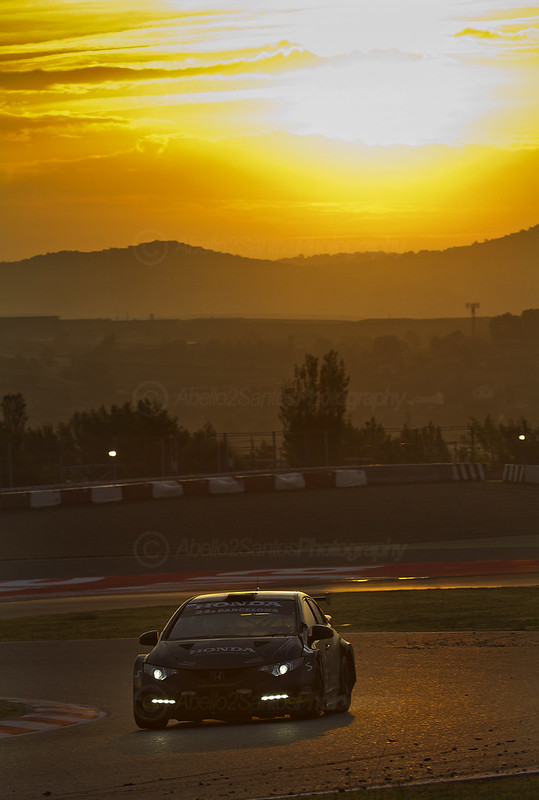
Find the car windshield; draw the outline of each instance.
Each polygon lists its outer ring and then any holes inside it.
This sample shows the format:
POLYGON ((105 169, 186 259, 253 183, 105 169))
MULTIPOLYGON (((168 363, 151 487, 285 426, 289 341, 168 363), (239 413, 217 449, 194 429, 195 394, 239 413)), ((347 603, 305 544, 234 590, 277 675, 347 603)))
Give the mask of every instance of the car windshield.
POLYGON ((186 604, 166 637, 169 639, 266 636, 288 636, 297 632, 296 605, 294 599, 235 599, 215 601, 193 600, 186 604))

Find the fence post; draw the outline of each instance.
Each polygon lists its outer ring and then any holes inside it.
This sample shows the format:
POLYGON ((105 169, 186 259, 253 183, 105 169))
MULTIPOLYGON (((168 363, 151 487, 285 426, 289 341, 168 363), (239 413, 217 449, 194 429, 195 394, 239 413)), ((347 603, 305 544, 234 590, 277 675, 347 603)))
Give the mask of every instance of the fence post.
POLYGON ((166 461, 165 444, 165 440, 163 436, 160 439, 160 456, 161 466, 161 477, 164 477, 166 473, 166 461))
POLYGON ((228 468, 228 442, 227 433, 223 433, 223 448, 222 461, 221 458, 221 452, 218 446, 218 473, 224 471, 226 472, 228 468))
POLYGON ((63 484, 65 476, 64 473, 64 449, 63 444, 60 440, 59 445, 58 455, 59 459, 59 482, 63 484))
POLYGON ((8 484, 9 488, 13 488, 13 456, 12 451, 11 442, 12 441, 8 440, 7 445, 8 467, 8 484))
MULTIPOLYGON (((199 450, 201 470, 202 473, 205 473, 206 469, 205 448, 205 441, 207 441, 207 438, 205 439, 201 436, 199 440, 199 450)), ((218 441, 217 444, 218 446, 218 441)))

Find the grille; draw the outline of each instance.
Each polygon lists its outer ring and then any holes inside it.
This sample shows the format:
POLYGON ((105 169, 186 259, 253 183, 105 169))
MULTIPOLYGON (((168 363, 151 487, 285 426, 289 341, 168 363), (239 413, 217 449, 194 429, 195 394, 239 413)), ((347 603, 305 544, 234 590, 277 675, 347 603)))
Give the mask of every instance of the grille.
POLYGON ((243 668, 235 669, 227 668, 229 669, 208 669, 200 670, 196 669, 186 670, 180 670, 181 677, 199 685, 223 686, 236 684, 246 677, 253 673, 256 670, 243 668))

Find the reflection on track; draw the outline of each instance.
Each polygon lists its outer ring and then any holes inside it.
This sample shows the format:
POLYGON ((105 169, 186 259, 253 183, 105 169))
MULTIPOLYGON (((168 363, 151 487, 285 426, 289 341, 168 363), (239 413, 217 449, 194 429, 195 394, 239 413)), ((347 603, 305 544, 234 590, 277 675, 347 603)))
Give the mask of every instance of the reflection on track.
POLYGON ((290 567, 267 569, 171 573, 116 575, 107 577, 51 578, 40 578, 0 582, 0 600, 29 597, 73 595, 112 594, 136 592, 176 592, 189 593, 221 588, 242 588, 260 585, 267 587, 275 586, 282 587, 285 582, 297 585, 316 585, 332 582, 356 588, 358 583, 369 584, 363 588, 371 588, 381 583, 385 585, 406 581, 428 581, 441 578, 448 580, 453 578, 474 580, 486 576, 500 576, 508 586, 508 577, 539 574, 539 560, 533 559, 491 560, 361 565, 302 567, 290 567))

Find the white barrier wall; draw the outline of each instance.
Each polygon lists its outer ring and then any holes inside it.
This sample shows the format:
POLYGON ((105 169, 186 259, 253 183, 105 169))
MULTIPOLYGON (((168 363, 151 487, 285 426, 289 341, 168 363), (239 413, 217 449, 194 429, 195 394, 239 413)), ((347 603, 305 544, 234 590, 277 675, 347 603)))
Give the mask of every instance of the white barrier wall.
POLYGON ((31 492, 30 502, 30 506, 34 508, 55 506, 56 505, 60 505, 62 501, 60 490, 43 490, 41 491, 37 491, 31 492))
POLYGON ((177 497, 183 495, 183 486, 177 481, 160 481, 152 483, 152 498, 159 498, 177 497))
POLYGON ((304 489, 306 484, 303 475, 300 473, 290 473, 288 474, 279 474, 275 476, 275 481, 274 488, 277 490, 291 490, 304 489))
POLYGON ((225 477, 213 477, 208 479, 208 489, 210 494, 222 494, 239 493, 244 491, 244 487, 242 482, 233 477, 223 476, 225 477))
POLYGON ((113 485, 109 486, 92 487, 91 492, 91 499, 93 503, 98 503, 117 502, 123 499, 122 487, 113 485))
POLYGON ((367 482, 366 474, 364 470, 354 470, 335 470, 335 485, 337 488, 358 487, 365 486, 367 482))
MULTIPOLYGON (((93 503, 125 502, 180 497, 186 495, 214 495, 261 491, 328 490, 334 488, 362 487, 369 485, 448 481, 485 481, 485 472, 483 463, 466 463, 367 465, 359 469, 347 468, 310 469, 303 472, 273 473, 254 473, 236 476, 228 475, 188 478, 137 481, 99 486, 51 487, 46 489, 9 490, 0 493, 0 509, 41 508, 60 505, 72 506, 93 503)), ((504 480, 524 481, 539 483, 539 466, 507 465, 504 471, 504 480)))

